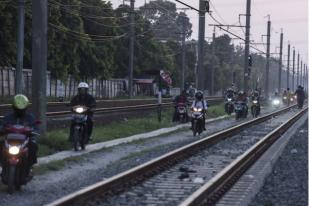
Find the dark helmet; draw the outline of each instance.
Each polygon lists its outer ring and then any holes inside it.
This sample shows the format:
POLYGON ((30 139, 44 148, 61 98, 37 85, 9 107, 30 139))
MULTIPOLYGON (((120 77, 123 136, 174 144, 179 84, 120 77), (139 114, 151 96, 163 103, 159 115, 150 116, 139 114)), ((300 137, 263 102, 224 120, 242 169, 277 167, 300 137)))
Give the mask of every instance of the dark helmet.
POLYGON ((202 100, 203 98, 203 93, 201 91, 197 91, 195 95, 195 98, 198 100, 202 100))
POLYGON ((300 85, 299 84, 298 89, 302 89, 302 86, 300 85))
POLYGON ((289 89, 291 88, 287 88, 287 91, 291 90, 289 89))

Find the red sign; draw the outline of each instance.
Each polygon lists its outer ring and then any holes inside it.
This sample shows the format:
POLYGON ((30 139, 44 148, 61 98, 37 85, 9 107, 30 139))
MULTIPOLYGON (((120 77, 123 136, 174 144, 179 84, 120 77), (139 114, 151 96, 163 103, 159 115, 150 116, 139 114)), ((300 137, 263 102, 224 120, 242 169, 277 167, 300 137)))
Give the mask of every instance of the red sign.
POLYGON ((162 70, 160 70, 160 75, 165 82, 170 86, 172 85, 172 80, 170 76, 170 73, 166 71, 166 72, 162 70))

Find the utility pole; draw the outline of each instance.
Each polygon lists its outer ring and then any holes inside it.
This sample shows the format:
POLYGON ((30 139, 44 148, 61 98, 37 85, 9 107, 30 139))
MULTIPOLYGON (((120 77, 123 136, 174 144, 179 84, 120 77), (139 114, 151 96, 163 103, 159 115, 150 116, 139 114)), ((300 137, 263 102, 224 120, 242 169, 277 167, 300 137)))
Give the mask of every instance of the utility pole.
POLYGON ((281 92, 280 93, 281 89, 282 71, 282 63, 283 47, 283 32, 281 29, 280 42, 280 52, 279 56, 280 54, 279 61, 279 71, 278 86, 278 90, 280 94, 281 92))
POLYGON ((269 74, 270 58, 270 37, 271 23, 270 18, 267 23, 267 45, 266 62, 266 73, 265 82, 266 80, 265 85, 265 93, 266 97, 269 97, 269 74))
POLYGON ((297 70, 296 74, 297 78, 297 85, 299 85, 299 84, 300 79, 299 81, 300 76, 299 78, 300 74, 300 69, 299 71, 300 67, 299 69, 300 63, 300 55, 298 51, 297 60, 297 70))
MULTIPOLYGON (((211 73, 211 78, 210 91, 210 95, 214 95, 214 85, 215 77, 214 58, 213 58, 212 58, 211 73)), ((215 53, 215 40, 216 36, 215 31, 216 33, 215 28, 216 28, 214 25, 212 40, 212 53, 213 57, 214 57, 215 53)))
POLYGON ((181 81, 181 89, 184 90, 185 88, 185 77, 186 61, 186 47, 185 43, 186 39, 186 17, 184 16, 182 16, 182 35, 181 33, 182 37, 182 64, 181 81))
POLYGON ((302 76, 303 64, 302 59, 301 62, 301 66, 300 79, 300 83, 298 84, 302 85, 303 84, 302 80, 302 76))
POLYGON ((249 60, 250 44, 250 26, 251 8, 251 0, 247 0, 246 17, 246 23, 245 40, 245 53, 244 70, 244 90, 245 92, 248 91, 249 73, 249 60))
POLYGON ((292 91, 294 91, 295 87, 294 76, 295 78, 295 48, 293 48, 293 63, 292 78, 292 91))
POLYGON ((289 75, 290 71, 290 42, 288 45, 288 58, 287 62, 288 60, 287 65, 287 88, 289 88, 289 77, 290 73, 289 75))
POLYGON ((206 8, 206 4, 207 6, 209 2, 206 0, 200 0, 199 3, 199 25, 198 44, 198 56, 197 75, 197 88, 200 90, 204 90, 205 88, 205 70, 203 67, 204 54, 204 50, 205 30, 205 22, 206 8))
POLYGON ((42 134, 44 135, 46 131, 46 81, 47 59, 47 32, 48 28, 47 26, 48 22, 47 18, 48 10, 48 0, 42 0, 38 1, 34 0, 32 2, 32 108, 35 115, 41 122, 40 129, 42 134))
POLYGON ((17 47, 17 62, 16 69, 15 88, 15 94, 21 94, 23 91, 23 67, 24 47, 24 35, 25 15, 25 0, 19 0, 18 3, 18 28, 17 47))
POLYGON ((134 57, 134 45, 135 27, 134 22, 135 18, 134 11, 134 4, 135 0, 130 0, 130 35, 129 52, 130 50, 129 59, 129 63, 128 80, 129 98, 132 98, 133 96, 133 75, 134 57))

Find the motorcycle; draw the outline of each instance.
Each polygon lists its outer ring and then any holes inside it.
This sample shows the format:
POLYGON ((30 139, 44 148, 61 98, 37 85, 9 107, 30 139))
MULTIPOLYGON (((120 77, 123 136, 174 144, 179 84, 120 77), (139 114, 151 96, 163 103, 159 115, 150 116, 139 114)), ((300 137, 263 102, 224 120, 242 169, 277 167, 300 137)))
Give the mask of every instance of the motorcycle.
POLYGON ((305 100, 301 98, 297 98, 297 103, 298 109, 302 109, 303 107, 304 101, 305 100))
POLYGON ((179 103, 177 106, 177 119, 178 119, 180 123, 186 123, 188 121, 188 117, 186 105, 183 103, 179 103))
POLYGON ((287 96, 283 96, 282 101, 285 105, 288 105, 288 97, 287 96))
POLYGON ((192 128, 193 136, 196 136, 196 134, 200 134, 199 135, 203 132, 204 128, 204 124, 205 124, 204 120, 204 116, 203 109, 198 107, 194 107, 192 110, 192 117, 191 115, 192 121, 192 128))
POLYGON ((31 140, 32 136, 40 134, 35 133, 32 128, 17 124, 16 125, 8 126, 5 130, 5 134, 6 134, 2 151, 3 164, 2 167, 2 175, 1 175, 3 183, 8 186, 8 193, 12 194, 16 190, 20 190, 22 185, 24 185, 30 181, 29 176, 30 169, 28 157, 29 157, 29 151, 28 144, 31 140))
POLYGON ((291 96, 289 100, 289 105, 290 105, 294 104, 295 100, 294 96, 291 96))
POLYGON ((260 104, 259 102, 256 98, 252 100, 251 109, 251 113, 253 118, 256 118, 260 113, 260 104))
POLYGON ((236 102, 235 103, 235 119, 238 120, 240 118, 246 118, 248 113, 247 109, 245 108, 246 106, 244 105, 245 103, 238 101, 236 102))
POLYGON ((273 107, 278 108, 279 108, 281 103, 279 98, 274 98, 272 101, 272 103, 273 107))
POLYGON ((231 115, 233 113, 234 109, 234 105, 232 99, 233 98, 227 98, 227 101, 225 105, 225 112, 229 115, 231 115))
POLYGON ((78 106, 74 106, 72 110, 73 110, 72 120, 73 126, 73 146, 75 151, 76 151, 80 150, 79 149, 80 146, 82 150, 85 150, 86 144, 88 143, 87 128, 87 121, 88 115, 87 117, 87 112, 89 108, 81 105, 76 105, 78 106))

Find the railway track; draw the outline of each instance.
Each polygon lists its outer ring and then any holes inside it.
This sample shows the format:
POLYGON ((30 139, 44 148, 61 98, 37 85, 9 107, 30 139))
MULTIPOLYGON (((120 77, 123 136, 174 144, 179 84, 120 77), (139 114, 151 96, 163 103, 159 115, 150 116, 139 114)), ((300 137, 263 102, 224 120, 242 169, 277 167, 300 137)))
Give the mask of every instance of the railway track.
MULTIPOLYGON (((158 105, 155 99, 139 99, 135 100, 101 100, 97 101, 97 108, 95 113, 98 114, 110 113, 119 112, 129 112, 141 110, 146 110, 157 109, 158 105)), ((45 114, 49 117, 61 117, 70 115, 71 113, 66 105, 67 103, 54 102, 48 104, 48 112, 45 114)), ((2 118, 5 113, 11 110, 11 105, 7 104, 5 105, 0 105, 0 118, 2 118)), ((221 97, 208 97, 207 100, 210 104, 214 104, 219 102, 224 99, 221 97)), ((161 107, 169 107, 173 105, 171 99, 164 99, 161 107)))
POLYGON ((228 189, 258 158, 274 142, 307 111, 307 108, 297 113, 290 111, 292 106, 241 124, 214 134, 175 150, 155 159, 105 180, 97 183, 53 202, 48 206, 73 205, 178 205, 184 206, 191 205, 214 205, 216 202, 228 189), (282 119, 289 119, 283 123, 282 119))

